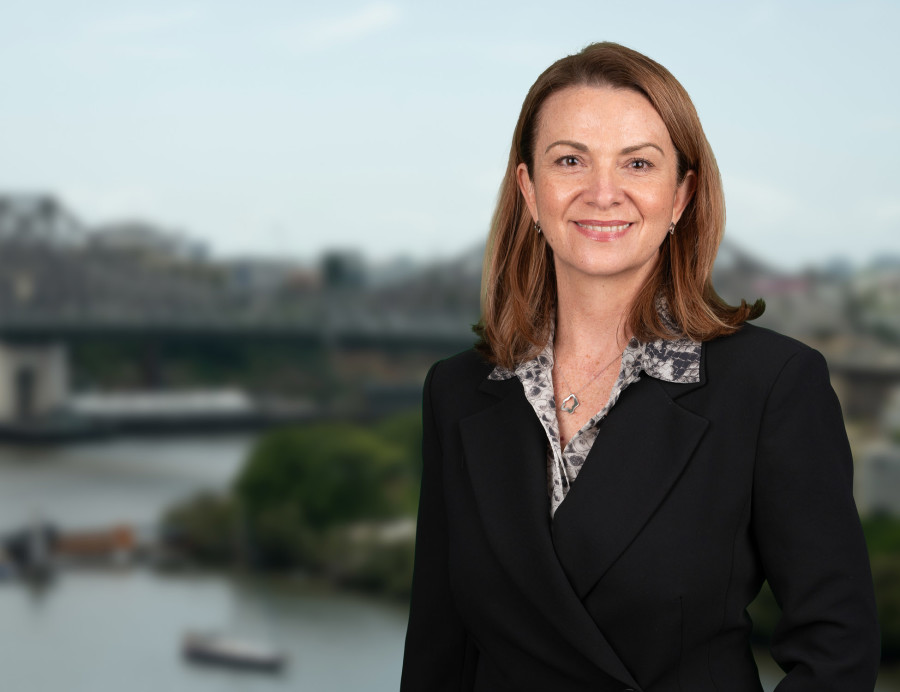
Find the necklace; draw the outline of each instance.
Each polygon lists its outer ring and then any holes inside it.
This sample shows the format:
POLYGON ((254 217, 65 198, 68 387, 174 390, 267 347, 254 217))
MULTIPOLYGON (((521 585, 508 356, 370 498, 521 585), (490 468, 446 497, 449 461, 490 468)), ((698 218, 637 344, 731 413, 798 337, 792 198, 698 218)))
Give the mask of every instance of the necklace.
MULTIPOLYGON (((555 363, 565 386, 571 392, 563 400, 559 407, 561 411, 572 414, 580 404, 580 402, 576 394, 568 383, 560 365, 555 363)), ((622 359, 622 354, 620 353, 593 375, 589 381, 580 388, 582 392, 587 388, 616 361, 622 359)))

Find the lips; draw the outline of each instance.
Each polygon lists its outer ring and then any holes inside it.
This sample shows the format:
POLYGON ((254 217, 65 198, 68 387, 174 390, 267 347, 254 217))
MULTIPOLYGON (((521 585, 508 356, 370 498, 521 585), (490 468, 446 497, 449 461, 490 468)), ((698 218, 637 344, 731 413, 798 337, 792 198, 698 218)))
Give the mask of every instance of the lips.
POLYGON ((591 220, 589 221, 575 221, 576 225, 585 230, 600 233, 615 233, 624 231, 632 225, 632 222, 617 221, 597 221, 591 220))

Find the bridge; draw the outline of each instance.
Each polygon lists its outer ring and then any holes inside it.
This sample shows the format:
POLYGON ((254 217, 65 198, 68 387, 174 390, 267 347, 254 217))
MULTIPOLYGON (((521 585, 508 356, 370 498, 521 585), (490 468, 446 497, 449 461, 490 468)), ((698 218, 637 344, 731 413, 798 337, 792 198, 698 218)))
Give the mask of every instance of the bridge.
MULTIPOLYGON (((192 242, 144 223, 132 222, 89 228, 50 195, 0 195, 0 424, 38 417, 65 402, 70 395, 71 350, 86 342, 138 345, 145 353, 139 357, 151 371, 168 345, 286 344, 304 353, 328 354, 322 361, 342 360, 351 379, 361 382, 374 371, 407 372, 411 383, 425 363, 469 347, 474 339, 468 326, 477 319, 481 261, 477 252, 371 291, 362 287, 352 257, 344 266, 340 257, 331 257, 321 275, 312 277, 296 264, 212 261, 192 242)), ((761 323, 804 339, 822 331, 856 336, 861 326, 850 321, 839 290, 827 285, 818 291, 815 278, 785 275, 753 260, 733 245, 724 244, 716 264, 715 285, 730 301, 765 294, 769 306, 761 323)), ((828 357, 835 382, 850 416, 870 416, 883 405, 890 388, 900 383, 900 361, 881 361, 879 352, 858 362, 849 355, 860 348, 830 354, 826 344, 818 344, 828 357)))
MULTIPOLYGON (((469 326, 477 313, 477 276, 473 276, 461 309, 436 309, 429 303, 410 308, 408 291, 366 291, 350 286, 292 285, 289 276, 262 291, 241 281, 243 266, 207 260, 171 235, 146 224, 130 223, 100 229, 87 227, 50 195, 0 195, 0 422, 29 419, 57 408, 69 395, 70 348, 82 341, 143 343, 149 346, 179 342, 195 344, 280 342, 332 352, 369 351, 399 353, 422 351, 437 357, 466 348, 473 340, 469 326)), ((428 299, 422 285, 414 299, 428 299)), ((460 282, 447 280, 448 287, 460 282)))

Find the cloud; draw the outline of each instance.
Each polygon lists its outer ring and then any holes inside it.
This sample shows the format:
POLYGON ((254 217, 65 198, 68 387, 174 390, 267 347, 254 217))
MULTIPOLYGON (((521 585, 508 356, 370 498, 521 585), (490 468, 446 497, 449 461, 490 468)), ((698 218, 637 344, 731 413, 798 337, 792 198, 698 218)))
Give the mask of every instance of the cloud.
POLYGON ((294 50, 301 52, 312 52, 322 50, 338 44, 351 42, 383 30, 395 24, 399 19, 401 14, 398 5, 386 2, 377 2, 350 14, 321 20, 304 25, 289 36, 294 50))
POLYGON ((143 34, 169 29, 191 23, 200 17, 201 13, 195 8, 185 8, 179 10, 151 12, 136 12, 110 17, 96 21, 88 26, 89 33, 111 36, 143 34))

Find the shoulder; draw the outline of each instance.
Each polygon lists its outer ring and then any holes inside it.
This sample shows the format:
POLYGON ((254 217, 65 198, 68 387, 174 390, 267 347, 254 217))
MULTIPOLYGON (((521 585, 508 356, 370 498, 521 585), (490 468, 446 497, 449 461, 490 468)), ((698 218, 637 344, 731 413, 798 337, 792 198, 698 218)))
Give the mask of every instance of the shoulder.
POLYGON ((437 362, 432 366, 425 383, 423 399, 423 405, 443 437, 455 434, 458 421, 496 404, 496 389, 514 386, 521 387, 517 378, 502 382, 492 382, 487 379, 495 366, 485 360, 477 351, 472 349, 437 362))
POLYGON ((716 366, 727 365, 733 367, 739 364, 750 369, 774 369, 779 370, 789 361, 796 358, 816 360, 822 358, 820 353, 802 342, 769 329, 745 323, 741 329, 731 335, 704 342, 703 353, 707 358, 710 365, 716 366))
POLYGON ((474 390, 487 378, 494 369, 494 365, 490 363, 473 348, 437 362, 432 366, 426 381, 426 386, 435 392, 451 395, 474 390))
POLYGON ((763 356, 770 359, 789 358, 800 352, 814 350, 807 345, 795 339, 766 328, 744 323, 738 331, 733 334, 704 342, 704 346, 707 351, 735 356, 763 356))
POLYGON ((757 389, 763 395, 779 380, 784 378, 785 374, 797 370, 812 374, 819 380, 828 380, 827 367, 824 357, 813 348, 795 339, 762 327, 746 324, 740 330, 731 335, 704 342, 701 368, 710 382, 726 383, 740 391, 750 392, 757 389))

